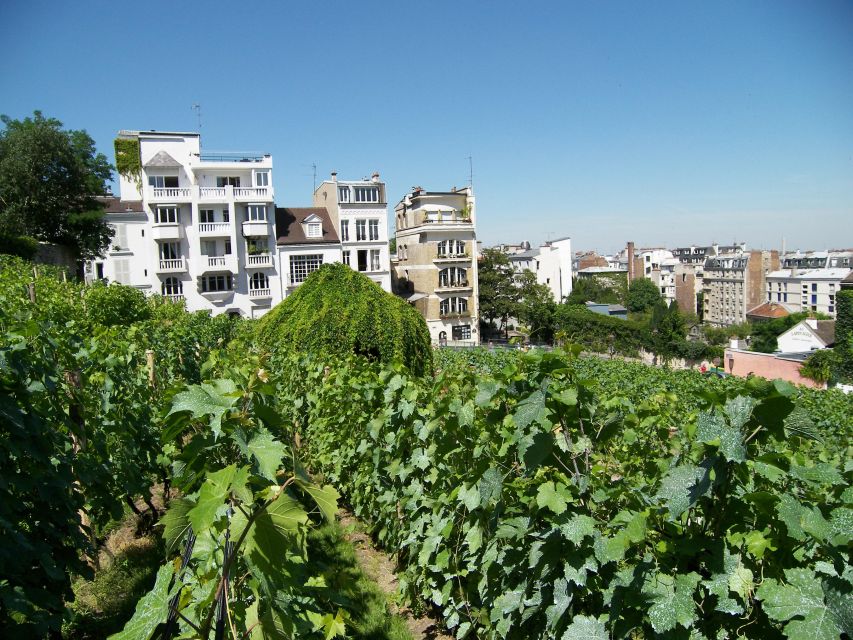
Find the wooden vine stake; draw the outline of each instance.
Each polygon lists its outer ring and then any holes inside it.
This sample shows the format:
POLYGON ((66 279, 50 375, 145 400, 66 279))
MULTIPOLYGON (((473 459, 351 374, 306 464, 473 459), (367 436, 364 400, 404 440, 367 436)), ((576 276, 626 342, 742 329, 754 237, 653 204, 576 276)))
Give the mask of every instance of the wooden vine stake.
POLYGON ((31 303, 35 304, 36 300, 35 284, 36 283, 32 282, 27 285, 27 286, 29 297, 31 303))
POLYGON ((155 362, 155 352, 149 348, 146 352, 149 385, 153 387, 155 384, 155 370, 154 366, 155 362))

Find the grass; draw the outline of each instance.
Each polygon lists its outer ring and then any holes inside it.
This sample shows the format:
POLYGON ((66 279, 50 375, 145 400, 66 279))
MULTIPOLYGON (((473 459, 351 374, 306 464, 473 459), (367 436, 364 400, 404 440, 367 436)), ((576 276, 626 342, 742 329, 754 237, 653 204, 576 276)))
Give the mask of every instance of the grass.
POLYGON ((315 575, 323 575, 330 592, 330 601, 338 605, 348 613, 347 636, 354 639, 373 640, 413 640, 403 619, 391 613, 387 597, 371 579, 363 573, 358 563, 352 544, 345 539, 345 532, 338 523, 326 523, 311 531, 308 538, 309 570, 315 575))

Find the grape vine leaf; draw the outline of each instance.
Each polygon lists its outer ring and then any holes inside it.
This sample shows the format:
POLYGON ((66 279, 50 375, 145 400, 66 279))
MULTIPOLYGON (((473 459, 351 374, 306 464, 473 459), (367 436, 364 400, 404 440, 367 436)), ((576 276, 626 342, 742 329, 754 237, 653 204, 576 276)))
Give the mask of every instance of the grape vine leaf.
POLYGON ((555 630, 559 624, 565 612, 571 603, 572 599, 568 581, 563 578, 559 578, 554 581, 553 590, 553 603, 546 608, 546 621, 549 629, 555 630))
POLYGON ((609 636, 603 622, 591 616, 576 615, 563 634, 562 640, 609 640, 609 636))
POLYGON ((250 556, 255 565, 265 570, 269 569, 273 573, 280 571, 280 566, 283 561, 282 550, 290 544, 289 538, 308 518, 307 514, 301 505, 289 495, 282 493, 255 519, 249 531, 245 536, 244 547, 244 553, 250 556))
POLYGON ((709 474, 710 464, 703 463, 703 466, 681 465, 669 470, 662 483, 655 497, 665 502, 672 518, 677 518, 695 503, 700 497, 708 492, 711 484, 709 474))
POLYGON ((478 484, 478 489, 480 494, 481 506, 485 506, 494 499, 499 501, 502 489, 503 478, 499 470, 494 467, 491 467, 485 471, 478 484))
POLYGON ((196 504, 188 511, 187 516, 195 532, 200 532, 209 528, 217 520, 217 512, 224 507, 224 503, 229 491, 230 486, 237 472, 237 466, 233 464, 216 472, 207 473, 205 481, 202 486, 196 504))
POLYGON ((719 414, 703 413, 698 417, 696 439, 707 444, 716 445, 725 459, 731 462, 744 462, 746 458, 746 449, 743 443, 743 437, 739 428, 728 426, 719 414))
POLYGON ((784 633, 792 640, 836 640, 842 633, 841 621, 837 613, 825 605, 823 589, 820 582, 811 570, 795 568, 785 570, 786 585, 773 580, 765 580, 756 593, 756 598, 762 602, 762 609, 771 620, 782 622, 791 621, 784 627, 784 633), (803 620, 791 620, 796 616, 802 616, 803 620))
POLYGON ((583 514, 576 514, 567 522, 559 526, 560 530, 564 537, 572 542, 576 545, 580 545, 584 537, 588 536, 592 536, 595 529, 595 520, 590 516, 583 514))
POLYGON ((165 622, 168 615, 170 597, 169 586, 172 578, 174 569, 172 563, 167 563, 158 570, 154 586, 151 590, 139 600, 134 613, 121 632, 109 636, 109 640, 148 640, 159 625, 165 622))
POLYGON ((685 574, 679 574, 674 577, 664 574, 656 574, 643 588, 643 592, 651 596, 653 602, 648 611, 648 617, 655 632, 659 634, 670 631, 679 625, 689 629, 696 620, 696 605, 693 598, 693 593, 701 578, 696 572, 685 574))
POLYGON ((187 515, 194 505, 192 501, 185 498, 179 498, 171 501, 169 508, 161 519, 160 524, 164 526, 163 536, 167 546, 167 553, 171 553, 184 537, 190 528, 190 522, 187 515))
POLYGON ((524 429, 534 422, 543 421, 546 410, 545 401, 545 394, 541 391, 537 390, 519 403, 513 416, 513 420, 516 427, 520 429, 524 429))
POLYGON ((318 484, 299 482, 300 486, 312 497, 326 521, 333 522, 337 511, 337 502, 340 497, 340 495, 336 489, 330 485, 319 486, 318 484))
POLYGON ((277 471, 281 465, 287 451, 284 444, 275 439, 271 433, 265 428, 260 428, 246 446, 247 451, 257 461, 259 474, 268 480, 275 481, 277 471))
POLYGON ((174 397, 169 416, 182 411, 189 411, 194 419, 207 415, 211 416, 210 425, 216 439, 221 433, 221 424, 223 415, 234 405, 238 398, 236 385, 233 381, 226 379, 218 379, 208 383, 189 386, 186 391, 179 393, 174 397))
POLYGON ((565 488, 561 486, 560 490, 556 489, 554 481, 547 481, 539 486, 537 493, 536 500, 537 504, 540 509, 548 508, 554 513, 559 515, 566 511, 567 507, 567 502, 564 496, 566 493, 565 488))

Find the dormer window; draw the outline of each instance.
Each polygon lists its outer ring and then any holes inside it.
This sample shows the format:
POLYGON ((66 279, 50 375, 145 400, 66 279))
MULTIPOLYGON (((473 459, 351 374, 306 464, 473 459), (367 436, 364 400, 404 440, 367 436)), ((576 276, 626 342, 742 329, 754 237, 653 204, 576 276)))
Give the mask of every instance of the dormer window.
POLYGON ((322 228, 322 220, 317 214, 311 214, 304 219, 302 224, 303 224, 304 233, 306 238, 322 238, 323 233, 322 228))

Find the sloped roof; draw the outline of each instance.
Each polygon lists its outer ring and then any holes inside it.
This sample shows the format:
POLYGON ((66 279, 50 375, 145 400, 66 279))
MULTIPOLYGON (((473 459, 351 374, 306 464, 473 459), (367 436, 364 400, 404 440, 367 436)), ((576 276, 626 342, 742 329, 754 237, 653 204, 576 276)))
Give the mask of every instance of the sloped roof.
POLYGON ((340 242, 335 228, 326 207, 286 208, 277 207, 275 211, 275 218, 277 237, 276 245, 313 244, 336 244, 340 242), (311 215, 319 217, 321 221, 322 235, 318 238, 306 238, 302 222, 311 215))
POLYGON ((829 347, 835 344, 835 320, 817 320, 817 326, 814 330, 823 342, 829 347))
POLYGON ((766 302, 747 311, 746 316, 749 317, 751 316, 769 319, 783 318, 791 314, 791 310, 788 306, 778 302, 766 302))
POLYGON ((171 155, 166 152, 161 150, 156 154, 147 162, 143 165, 146 167, 175 168, 181 167, 180 163, 174 159, 171 155))
POLYGON ((104 204, 106 213, 118 213, 139 212, 143 212, 142 201, 120 200, 122 199, 112 196, 98 197, 98 200, 104 204))

